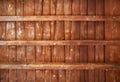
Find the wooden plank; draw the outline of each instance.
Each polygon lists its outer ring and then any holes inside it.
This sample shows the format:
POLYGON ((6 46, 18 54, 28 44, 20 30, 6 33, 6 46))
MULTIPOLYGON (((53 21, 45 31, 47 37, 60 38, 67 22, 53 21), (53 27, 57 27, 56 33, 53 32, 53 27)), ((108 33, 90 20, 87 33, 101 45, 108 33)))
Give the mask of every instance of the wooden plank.
MULTIPOLYGON (((105 22, 105 39, 110 40, 111 38, 111 33, 112 29, 111 28, 111 24, 110 23, 112 22, 105 22)), ((110 50, 110 46, 105 46, 105 54, 109 54, 109 55, 105 55, 105 62, 108 63, 110 62, 110 50)), ((110 4, 110 0, 106 1, 105 2, 105 15, 110 15, 110 9, 111 11, 110 4)), ((110 78, 111 72, 112 71, 106 71, 106 82, 112 82, 113 81, 111 77, 110 78)))
MULTIPOLYGON (((25 37, 24 35, 25 39, 26 40, 34 40, 35 38, 35 23, 33 22, 24 22, 24 27, 25 25, 24 29, 25 27, 25 37)), ((32 0, 27 1, 29 0, 24 0, 24 16, 34 16, 35 14, 35 2, 36 1, 32 0)), ((35 53, 35 46, 28 45, 26 48, 26 63, 35 63, 35 56, 36 58, 35 53)), ((35 70, 33 69, 29 69, 31 70, 25 70, 27 71, 26 76, 27 74, 26 79, 27 82, 31 82, 31 81, 35 82, 35 70)))
POLYGON ((46 40, 38 41, 24 41, 20 40, 22 41, 12 40, 14 41, 0 41, 0 45, 20 45, 18 46, 23 45, 27 45, 25 46, 30 45, 120 45, 120 41, 118 40, 58 40, 54 41, 56 40, 52 41, 48 40, 50 41, 46 40))
MULTIPOLYGON (((66 16, 70 16, 72 13, 72 0, 64 0, 64 15, 66 16)), ((65 36, 65 40, 70 40, 71 38, 71 24, 72 26, 71 21, 66 21, 64 22, 65 36)), ((66 63, 70 63, 71 59, 70 50, 70 46, 68 45, 66 46, 65 47, 65 61, 66 63)), ((72 71, 66 70, 66 82, 71 82, 72 75, 72 71)))
MULTIPOLYGON (((51 34, 50 31, 51 33, 50 22, 48 21, 44 21, 43 24, 43 40, 50 40, 51 38, 51 34)), ((51 62, 51 47, 48 45, 45 46, 44 45, 42 49, 44 50, 42 52, 44 56, 44 62, 51 62)), ((47 16, 45 15, 50 15, 50 0, 43 0, 43 15, 44 15, 47 16)), ((51 82, 51 70, 44 70, 44 78, 45 76, 44 81, 45 82, 51 82)))
MULTIPOLYGON (((7 52, 7 46, 0 46, 0 53, 1 51, 0 56, 0 60, 1 64, 2 62, 6 63, 4 62, 10 62, 8 61, 9 59, 7 52)), ((4 69, 2 70, 1 68, 0 73, 0 82, 8 82, 9 76, 9 70, 7 69, 8 70, 4 69)), ((3 16, 7 14, 7 9, 6 11, 7 7, 7 0, 0 0, 0 5, 1 3, 0 8, 0 16, 3 16)), ((6 39, 6 35, 5 31, 6 27, 6 22, 0 22, 0 38, 1 40, 5 40, 6 39), (1 27, 2 27, 2 28, 1 29, 1 27)))
MULTIPOLYGON (((112 26, 112 22, 105 22, 105 38, 106 40, 110 40, 113 39, 113 36, 112 33, 114 29, 112 29, 113 26, 112 26)), ((114 62, 114 49, 113 49, 113 46, 107 46, 105 48, 107 50, 105 52, 106 52, 106 54, 109 54, 109 55, 106 55, 106 59, 105 60, 106 60, 106 63, 113 63, 114 62)), ((113 13, 114 9, 112 8, 114 6, 114 8, 116 8, 116 6, 113 5, 111 5, 114 4, 114 2, 113 3, 111 2, 112 0, 108 0, 107 3, 105 4, 107 6, 105 7, 105 15, 112 15, 112 13, 113 13), (112 7, 111 6, 112 6, 112 7)), ((115 78, 115 72, 114 71, 106 71, 106 82, 112 82, 115 81, 116 78, 115 78)))
MULTIPOLYGON (((104 54, 105 50, 104 51, 105 47, 104 45, 100 46, 102 45, 98 46, 95 46, 95 62, 98 63, 104 63, 105 61, 105 52, 104 54)), ((95 36, 96 40, 104 40, 105 38, 105 23, 103 22, 96 22, 96 38, 95 36)), ((103 4, 105 4, 104 0, 96 0, 96 15, 101 16, 101 15, 104 16, 105 14, 105 5, 103 4)), ((95 70, 95 82, 105 82, 105 71, 103 70, 95 70)))
MULTIPOLYGON (((56 23, 55 34, 55 40, 61 40, 65 39, 64 30, 65 32, 64 27, 64 22, 62 21, 58 21, 57 19, 56 23)), ((56 60, 57 58, 56 62, 65 62, 65 48, 62 44, 61 46, 54 46, 54 52, 55 54, 53 55, 56 55, 56 60)), ((64 0, 57 0, 56 3, 56 16, 63 15, 64 13, 64 0)), ((65 82, 65 78, 66 80, 65 75, 65 71, 63 70, 58 70, 58 82, 65 82)))
MULTIPOLYGON (((113 40, 120 39, 120 29, 119 26, 120 26, 120 22, 112 22, 111 24, 112 24, 112 38, 113 40)), ((111 4, 113 7, 110 6, 111 7, 111 13, 109 14, 117 16, 117 15, 120 15, 120 8, 119 8, 120 1, 118 0, 115 1, 114 0, 111 0, 111 4), (113 7, 114 7, 114 8, 113 7)), ((110 53, 112 53, 114 57, 114 61, 113 62, 115 62, 115 63, 120 63, 120 56, 119 55, 120 54, 120 46, 115 45, 115 46, 112 46, 112 50, 110 50, 110 53)), ((112 71, 111 75, 112 77, 111 78, 113 78, 114 81, 119 82, 120 76, 119 76, 120 71, 119 70, 116 70, 116 71, 112 71)))
POLYGON ((64 63, 42 63, 28 64, 2 64, 4 63, 0 64, 0 69, 28 69, 26 70, 30 69, 34 70, 32 69, 47 69, 52 70, 50 69, 55 70, 84 70, 82 69, 87 70, 92 70, 96 69, 107 70, 120 70, 120 65, 118 64, 101 64, 97 63, 99 64, 89 63, 70 63, 72 64, 64 63))
MULTIPOLYGON (((38 40, 42 40, 43 38, 43 23, 40 21, 39 21, 35 23, 35 29, 36 27, 35 32, 35 37, 36 35, 35 39, 38 40)), ((36 16, 40 16, 44 13, 42 12, 43 10, 43 0, 35 0, 35 14, 36 16)), ((36 48, 36 63, 44 62, 44 54, 42 54, 43 50, 42 52, 43 48, 43 47, 39 45, 37 45, 36 48)), ((45 78, 45 74, 44 70, 38 70, 40 69, 36 70, 36 76, 35 80, 37 80, 34 82, 44 82, 45 78)))
POLYGON ((25 15, 27 16, 0 16, 0 21, 120 21, 120 16, 93 16, 95 15, 91 16, 73 16, 75 15, 71 16, 60 16, 62 15, 54 16, 47 16, 49 15, 45 16, 29 16, 25 15))
MULTIPOLYGON (((52 70, 51 75, 51 82, 59 82, 59 79, 58 72, 59 74, 58 70, 52 70)), ((55 32, 56 22, 55 21, 51 21, 51 40, 55 40, 55 32)), ((56 8, 57 0, 51 0, 51 14, 52 16, 56 15, 56 8)), ((52 62, 56 62, 57 58, 55 47, 56 46, 52 46, 52 62)))
POLYGON ((9 71, 8 69, 0 69, 0 82, 8 82, 9 77, 9 73, 8 75, 9 71))
MULTIPOLYGON (((16 39, 15 30, 15 22, 7 22, 6 27, 6 40, 15 40, 16 39)), ((8 46, 8 51, 7 51, 9 58, 9 62, 13 63, 16 62, 16 56, 17 58, 16 51, 16 46, 8 46)), ((16 15, 15 14, 15 0, 11 0, 7 1, 6 5, 7 3, 7 15, 12 16, 16 15)), ((14 82, 12 81, 16 82, 16 78, 17 80, 16 75, 16 69, 11 70, 13 69, 9 70, 9 82, 14 82)))
MULTIPOLYGON (((88 40, 95 40, 95 22, 89 21, 88 24, 88 40)), ((88 45, 88 62, 93 63, 95 63, 95 46, 94 45, 90 45, 89 47, 88 45)), ((88 15, 93 16, 94 16, 96 12, 95 11, 96 5, 95 1, 96 2, 95 0, 90 1, 92 0, 88 0, 88 15)), ((95 72, 93 69, 91 72, 91 69, 88 73, 89 79, 89 81, 94 82, 95 80, 95 72)))
MULTIPOLYGON (((87 63, 88 61, 88 46, 80 46, 80 60, 81 64, 82 62, 87 63), (83 54, 84 54, 84 55, 83 56, 83 54)), ((87 26, 87 22, 81 21, 80 28, 80 40, 87 40, 87 31, 88 27, 87 26)), ((88 4, 87 1, 88 0, 80 0, 80 15, 82 16, 86 16, 87 14, 88 5, 86 4, 88 4)), ((88 82, 88 70, 82 70, 81 73, 80 79, 81 77, 81 82, 88 82)))
MULTIPOLYGON (((22 46, 17 46, 17 55, 16 59, 18 63, 26 63, 26 57, 25 50, 25 46, 24 46, 20 45, 22 46)), ((24 34, 25 30, 24 27, 24 23, 22 22, 16 22, 16 39, 19 40, 24 40, 24 36, 25 32, 24 34)), ((22 0, 16 0, 16 15, 19 16, 23 16, 23 10, 24 8, 23 9, 24 5, 23 3, 25 2, 22 0)), ((25 70, 16 70, 16 72, 17 82, 22 82, 26 81, 26 75, 27 71, 25 70)))
MULTIPOLYGON (((72 21, 71 34, 71 40, 79 40, 80 38, 80 22, 78 21, 72 21)), ((71 63, 79 63, 80 61, 80 55, 79 51, 80 53, 79 49, 80 49, 79 45, 72 45, 70 48, 70 53, 72 56, 70 60, 71 60, 71 63)), ((74 0, 72 3, 72 13, 73 17, 75 15, 80 15, 80 0, 74 0)), ((74 70, 73 72, 72 70, 71 77, 71 81, 69 82, 80 82, 80 72, 78 70, 74 70)))
MULTIPOLYGON (((120 29, 119 31, 120 22, 107 22, 105 23, 106 25, 106 39, 112 39, 113 40, 120 39, 119 34, 120 36, 120 29), (111 27, 110 28, 110 29, 107 28, 111 27)), ((106 46, 106 55, 107 53, 110 55, 106 56, 106 62, 117 63, 119 63, 119 59, 120 59, 119 55, 120 51, 119 53, 120 47, 116 45, 117 46, 106 46)), ((106 5, 108 8, 106 8, 106 15, 111 15, 109 16, 114 15, 116 15, 114 16, 120 15, 120 10, 119 6, 120 2, 119 0, 113 1, 115 0, 109 0, 108 4, 107 2, 106 5)), ((107 71, 106 74, 106 82, 111 82, 116 81, 117 82, 117 77, 119 77, 119 70, 115 71, 107 71)))

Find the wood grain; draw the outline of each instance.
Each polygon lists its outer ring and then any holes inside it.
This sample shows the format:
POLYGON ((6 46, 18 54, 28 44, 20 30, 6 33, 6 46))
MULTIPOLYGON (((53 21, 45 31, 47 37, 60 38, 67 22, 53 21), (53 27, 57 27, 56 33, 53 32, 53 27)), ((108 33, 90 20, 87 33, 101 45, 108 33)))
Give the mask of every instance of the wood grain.
MULTIPOLYGON (((95 46, 95 62, 98 63, 104 63, 105 61, 105 52, 104 54, 105 50, 105 46, 103 45, 99 45, 101 46, 95 46)), ((96 38, 95 36, 96 40, 104 40, 105 38, 105 22, 96 22, 96 38)), ((104 4, 105 4, 104 0, 96 0, 96 14, 97 16, 104 15, 105 15, 105 8, 104 4)), ((103 70, 95 70, 95 82, 104 82, 105 80, 105 71, 103 70)))
MULTIPOLYGON (((66 16, 70 16, 72 13, 72 0, 64 0, 64 15, 66 16)), ((71 38, 71 24, 72 26, 71 21, 66 21, 64 22, 65 36, 65 40, 70 40, 71 38)), ((70 45, 66 46, 65 47, 65 61, 66 63, 70 63, 71 59, 70 49, 70 45)), ((72 72, 73 71, 70 71, 66 70, 66 82, 70 82, 72 77, 72 74, 71 76, 72 72)))
MULTIPOLYGON (((35 39, 38 40, 42 40, 43 38, 43 22, 39 21, 36 21, 35 24, 35 39)), ((42 54, 43 47, 40 45, 36 45, 36 63, 44 62, 44 54, 42 54)), ((35 14, 36 16, 40 16, 44 13, 42 12, 43 10, 43 0, 35 0, 35 14)), ((34 82, 44 82, 45 78, 44 70, 38 70, 40 69, 36 70, 36 76, 35 80, 37 80, 34 82)))
MULTIPOLYGON (((64 34, 64 22, 62 21, 56 21, 55 35, 55 40, 64 40, 65 39, 64 34)), ((54 55, 56 55, 56 61, 54 62, 65 62, 65 48, 62 44, 61 46, 54 46, 54 55)), ((56 3, 56 16, 63 15, 64 13, 64 0, 57 0, 56 3)), ((65 71, 63 70, 58 70, 58 81, 61 82, 65 82, 65 71)))
MULTIPOLYGON (((9 40, 15 40, 16 39, 15 32, 15 22, 7 22, 6 25, 6 39, 9 40)), ((8 61, 13 63, 16 62, 16 46, 8 46, 8 51, 7 51, 9 56, 9 60, 8 61)), ((9 0, 7 3, 7 15, 14 16, 15 14, 15 0, 9 0)), ((16 81, 16 69, 12 70, 9 70, 9 82, 16 81)))
MULTIPOLYGON (((88 25, 86 21, 81 21, 80 26, 80 40, 87 40, 87 36, 88 26, 87 28, 88 25)), ((80 62, 82 62, 87 63, 88 61, 88 46, 86 45, 87 46, 81 45, 80 46, 80 62), (83 56, 83 54, 84 54, 84 55, 83 56)), ((87 6, 88 2, 87 0, 80 0, 80 15, 82 16, 86 16, 87 15, 88 5, 87 6)), ((86 81, 87 82, 88 80, 88 70, 82 70, 80 74, 82 75, 80 75, 81 81, 81 82, 85 82, 86 81)))
MULTIPOLYGON (((43 21, 43 40, 50 40, 51 38, 51 32, 50 34, 51 30, 50 23, 49 21, 45 21, 44 23, 43 21)), ((48 45, 44 46, 43 45, 43 50, 42 54, 44 55, 44 62, 51 62, 51 47, 48 45)), ((46 15, 44 16, 49 15, 50 15, 50 0, 43 0, 43 15, 46 15)), ((51 70, 44 70, 44 74, 45 80, 43 81, 47 82, 51 82, 51 70)))
MULTIPOLYGON (((19 40, 24 40, 25 31, 24 26, 24 22, 16 22, 16 39, 19 40)), ((16 60, 17 58, 17 63, 26 63, 26 56, 25 51, 26 53, 25 49, 25 46, 24 46, 20 45, 22 46, 17 46, 17 51, 16 55, 17 53, 17 57, 16 60)), ((16 3, 16 15, 19 16, 23 16, 24 8, 23 6, 25 5, 23 3, 25 2, 22 0, 17 0, 16 3)), ((24 82, 26 79, 26 70, 16 70, 17 81, 20 82, 24 82)))
POLYGON ((120 0, 0 0, 0 82, 120 82, 120 57, 119 55, 120 51, 120 21, 120 10, 119 3, 120 5, 120 0))
MULTIPOLYGON (((90 22, 92 21, 88 22, 88 40, 95 40, 95 22, 90 22)), ((88 46, 88 62, 95 63, 95 46, 90 46, 92 45, 88 46)), ((96 2, 95 0, 90 1, 92 0, 88 0, 88 15, 92 16, 95 15, 96 12, 95 11, 96 5, 95 1, 96 2)), ((95 71, 93 70, 88 72, 89 80, 93 82, 95 81, 95 71)))
MULTIPOLYGON (((25 40, 34 40, 35 38, 35 23, 33 22, 24 22, 25 34, 24 38, 25 36, 25 40)), ((24 16, 34 16, 35 12, 34 8, 35 10, 35 4, 34 0, 31 0, 27 1, 29 0, 24 0, 24 16)), ((35 63, 35 46, 28 45, 27 47, 26 45, 26 53, 25 51, 26 55, 26 63, 35 63)), ((29 70, 25 70, 28 72, 26 72, 27 76, 26 77, 26 81, 29 82, 33 81, 34 82, 35 80, 35 70, 33 69, 29 70)))
MULTIPOLYGON (((106 39, 111 39, 116 40, 114 39, 119 39, 119 35, 118 37, 119 33, 119 29, 118 31, 119 23, 120 22, 107 22, 105 23, 106 27, 106 39), (109 29, 107 28, 110 27, 109 29)), ((108 4, 107 2, 106 5, 108 8, 108 10, 106 7, 106 15, 111 15, 109 16, 114 15, 116 16, 120 14, 119 11, 120 10, 118 6, 118 5, 120 2, 119 0, 117 0, 115 3, 113 0, 109 0, 108 4)), ((107 53, 110 55, 106 56, 106 62, 111 62, 112 63, 116 61, 116 58, 114 57, 120 58, 116 56, 118 55, 116 54, 119 54, 119 51, 116 50, 120 48, 117 46, 106 46, 106 55, 107 53)), ((106 71, 106 82, 118 81, 117 80, 116 78, 119 76, 117 76, 117 72, 119 73, 119 71, 113 71, 114 70, 110 71, 106 71)), ((118 59, 117 59, 118 61, 120 60, 118 59)))
POLYGON ((97 63, 99 64, 89 63, 38 63, 34 64, 0 64, 0 69, 32 69, 30 70, 37 69, 47 69, 51 70, 49 69, 60 70, 84 70, 82 69, 87 70, 101 69, 104 70, 102 69, 106 70, 120 70, 120 65, 118 64, 101 64, 97 63))
MULTIPOLYGON (((5 63, 6 62, 7 63, 9 59, 8 53, 7 52, 7 48, 8 50, 7 46, 0 46, 0 53, 1 51, 0 56, 0 62, 3 63, 1 62, 5 63)), ((9 69, 5 70, 7 69, 2 69, 4 70, 0 70, 0 81, 3 82, 8 82, 9 80, 9 69)), ((6 30, 6 22, 0 22, 0 40, 6 40, 6 35, 5 30, 6 32, 5 28, 6 30), (2 27, 2 28, 1 29, 1 27, 2 27)), ((0 7, 0 16, 4 16, 7 15, 7 10, 6 12, 7 6, 7 1, 5 0, 1 0, 0 3, 1 4, 0 7)))
POLYGON ((120 45, 120 41, 118 40, 57 40, 51 41, 53 40, 48 40, 34 41, 28 41, 22 40, 20 41, 14 40, 12 41, 0 41, 0 45, 4 46, 5 45, 20 45, 18 46, 23 45, 27 45, 25 46, 30 45, 47 45, 45 46, 50 45, 120 45))
POLYGON ((74 15, 76 16, 72 15, 74 16, 64 16, 60 15, 56 16, 48 16, 50 15, 44 16, 45 15, 41 16, 0 16, 0 21, 120 21, 120 16, 93 16, 95 15, 91 16, 80 16, 74 15))

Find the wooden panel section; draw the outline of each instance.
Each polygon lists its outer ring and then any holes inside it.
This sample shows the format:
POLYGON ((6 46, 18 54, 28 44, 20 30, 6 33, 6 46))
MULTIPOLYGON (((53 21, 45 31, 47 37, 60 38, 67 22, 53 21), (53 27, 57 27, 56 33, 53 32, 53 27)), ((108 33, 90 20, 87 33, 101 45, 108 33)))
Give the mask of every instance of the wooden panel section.
POLYGON ((120 10, 119 3, 120 5, 120 0, 0 0, 0 82, 119 82, 120 80, 120 35, 120 10))
MULTIPOLYGON (((105 39, 111 39, 115 40, 116 39, 120 39, 119 34, 120 34, 119 30, 120 32, 119 28, 119 24, 120 26, 119 22, 106 22, 105 25, 106 26, 105 33, 105 39)), ((108 55, 106 55, 106 62, 115 63, 119 63, 119 51, 120 47, 118 46, 106 46, 106 54, 110 54, 108 55), (117 60, 116 58, 117 56, 117 60)), ((109 0, 106 4, 107 8, 105 8, 106 10, 106 15, 112 16, 112 15, 116 16, 120 15, 120 11, 119 13, 120 8, 119 8, 118 4, 120 4, 120 1, 118 0, 117 0, 114 2, 113 0, 109 0)), ((118 75, 119 75, 119 71, 118 70, 116 71, 110 70, 112 71, 106 71, 106 82, 110 82, 115 81, 117 82, 118 78, 120 78, 118 75)))
MULTIPOLYGON (((15 22, 7 22, 6 25, 6 39, 9 40, 15 40, 16 39, 15 32, 15 22)), ((8 46, 8 48, 7 46, 8 50, 7 53, 8 51, 9 60, 8 61, 12 63, 16 62, 16 46, 8 46)), ((7 15, 14 16, 15 14, 15 0, 9 0, 7 3, 7 15)), ((13 70, 9 70, 9 82, 16 81, 16 70, 15 69, 13 70)))
MULTIPOLYGON (((43 23, 43 40, 50 40, 51 38, 51 34, 50 31, 51 33, 50 22, 46 21, 44 22, 43 23)), ((48 46, 44 46, 43 49, 42 53, 44 56, 44 62, 51 62, 51 48, 48 44, 48 46)), ((48 16, 46 15, 50 15, 50 0, 43 0, 43 15, 48 16)), ((51 82, 51 71, 49 70, 44 70, 44 75, 45 79, 44 77, 44 82, 51 82)))
MULTIPOLYGON (((80 40, 86 40, 87 38, 88 33, 87 35, 88 28, 87 25, 88 27, 88 23, 84 21, 81 21, 80 26, 80 40)), ((87 46, 81 45, 80 48, 80 62, 87 63, 88 61, 88 46, 86 45, 87 46)), ((80 0, 80 15, 82 16, 86 16, 87 15, 88 5, 87 6, 88 2, 87 0, 80 0)), ((88 80, 88 70, 82 70, 80 73, 80 78, 81 82, 85 82, 86 81, 87 82, 88 80)))
MULTIPOLYGON (((1 51, 0 56, 0 62, 3 63, 1 62, 6 63, 7 63, 9 59, 9 57, 7 51, 7 49, 8 51, 7 46, 0 46, 0 53, 1 51)), ((4 70, 0 70, 0 81, 3 82, 8 82, 9 80, 9 70, 7 69, 2 69, 4 70)), ((0 22, 0 40, 5 40, 6 38, 6 22, 0 22)), ((5 11, 7 8, 7 1, 5 0, 1 0, 0 3, 1 4, 0 7, 0 16, 4 16, 7 15, 7 11, 5 11)))
MULTIPOLYGON (((64 15, 66 16, 70 16, 72 13, 72 0, 64 0, 64 15)), ((72 23, 70 21, 66 21, 64 22, 65 36, 65 40, 70 40, 71 38, 71 27, 72 23)), ((67 45, 69 46, 65 46, 65 62, 67 63, 71 63, 71 60, 70 62, 72 55, 70 53, 70 47, 72 46, 67 45)), ((70 71, 66 70, 66 82, 71 82, 72 80, 71 81, 72 75, 72 71, 70 71)))
MULTIPOLYGON (((43 38, 43 22, 37 21, 35 24, 35 39, 38 40, 42 40, 43 38)), ((36 48, 36 63, 44 62, 44 54, 42 54, 43 47, 41 45, 37 45, 36 48)), ((35 0, 35 14, 36 16, 40 16, 44 13, 42 12, 43 10, 43 0, 35 0)), ((36 74, 35 72, 36 76, 35 74, 36 78, 35 77, 36 81, 37 82, 44 82, 45 78, 44 71, 42 70, 38 70, 40 69, 36 70, 36 74)))
MULTIPOLYGON (((25 34, 24 38, 25 36, 25 40, 34 40, 35 38, 35 23, 33 22, 24 22, 25 34)), ((34 0, 31 0, 27 1, 29 0, 24 0, 24 16, 33 16, 35 13, 34 6, 35 8, 34 3, 35 5, 34 0)), ((25 51, 26 55, 26 63, 35 63, 35 47, 34 46, 30 46, 30 45, 26 47, 26 53, 25 51)), ((27 71, 26 74, 26 82, 31 82, 31 81, 35 82, 35 70, 33 69, 29 69, 31 70, 25 70, 27 71)))
MULTIPOLYGON (((90 39, 95 40, 95 22, 90 22, 92 21, 88 22, 88 39, 90 40, 92 40, 90 39)), ((88 62, 94 63, 95 61, 95 46, 88 46, 88 62)), ((97 1, 94 0, 90 1, 92 0, 88 0, 88 15, 92 16, 95 15, 95 10, 96 6, 95 2, 97 1)), ((95 80, 95 71, 93 70, 88 72, 88 77, 90 81, 94 82, 95 80)))
MULTIPOLYGON (((105 50, 105 46, 103 45, 104 46, 101 45, 99 46, 95 46, 95 52, 96 50, 95 55, 95 62, 98 63, 104 63, 105 61, 105 52, 104 54, 105 50)), ((104 40, 105 38, 105 22, 96 22, 96 30, 95 28, 96 32, 96 37, 95 35, 96 40, 104 40)), ((98 16, 105 15, 105 11, 104 6, 105 3, 104 0, 96 0, 96 15, 98 16)), ((105 70, 95 70, 95 82, 105 82, 105 70)))
MULTIPOLYGON (((54 82, 58 82, 59 81, 58 70, 52 70, 51 73, 51 81, 54 82)), ((51 0, 51 14, 52 16, 56 15, 56 9, 57 5, 55 4, 57 4, 57 0, 51 0)), ((52 21, 51 24, 51 40, 55 40, 55 32, 56 28, 55 30, 56 26, 56 21, 52 21)), ((55 52, 56 52, 55 47, 56 46, 51 46, 52 48, 52 62, 56 62, 57 56, 55 52)))
MULTIPOLYGON (((26 53, 25 48, 26 50, 25 46, 21 45, 20 45, 18 46, 17 47, 17 51, 16 55, 17 53, 17 57, 16 60, 17 58, 17 63, 26 63, 26 53)), ((24 35, 25 37, 25 32, 24 23, 22 22, 18 22, 20 21, 16 22, 16 39, 19 40, 24 40, 25 39, 24 35)), ((19 16, 23 16, 24 12, 24 1, 22 0, 17 0, 16 3, 16 15, 19 16)), ((23 82, 26 81, 26 73, 27 71, 23 69, 24 70, 16 70, 17 81, 19 82, 23 82)))
MULTIPOLYGON (((62 21, 56 21, 55 34, 55 40, 64 40, 65 39, 64 34, 64 22, 62 21)), ((65 50, 64 46, 54 46, 54 54, 56 58, 55 62, 65 62, 65 50)), ((56 0, 56 16, 63 15, 64 13, 64 0, 56 0)), ((63 70, 59 70, 57 71, 58 73, 57 78, 58 76, 58 82, 65 82, 65 71, 63 70)))

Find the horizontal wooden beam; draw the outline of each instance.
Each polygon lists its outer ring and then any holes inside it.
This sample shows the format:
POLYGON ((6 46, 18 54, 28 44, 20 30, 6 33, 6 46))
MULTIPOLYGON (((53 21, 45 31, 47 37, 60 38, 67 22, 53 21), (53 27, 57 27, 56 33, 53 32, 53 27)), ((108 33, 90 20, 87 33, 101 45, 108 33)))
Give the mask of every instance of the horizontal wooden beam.
POLYGON ((92 63, 84 64, 67 64, 63 63, 61 64, 55 63, 57 64, 53 63, 42 63, 40 64, 0 64, 0 69, 48 69, 52 70, 50 69, 57 70, 84 70, 82 69, 87 70, 101 69, 106 70, 115 70, 118 69, 116 70, 120 69, 120 65, 108 64, 90 64, 92 63))
POLYGON ((120 16, 0 16, 0 21, 120 21, 120 16))
POLYGON ((120 40, 107 40, 109 41, 105 40, 70 40, 56 41, 51 41, 43 40, 41 41, 0 41, 0 45, 120 45, 120 40))

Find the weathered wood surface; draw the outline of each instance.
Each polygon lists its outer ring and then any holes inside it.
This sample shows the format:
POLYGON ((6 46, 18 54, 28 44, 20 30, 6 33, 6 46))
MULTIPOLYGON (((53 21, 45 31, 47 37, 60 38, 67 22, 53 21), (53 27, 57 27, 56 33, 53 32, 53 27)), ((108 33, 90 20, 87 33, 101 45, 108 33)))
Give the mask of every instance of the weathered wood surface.
POLYGON ((0 16, 0 21, 120 21, 120 16, 73 16, 75 15, 71 16, 61 16, 57 15, 59 16, 0 16))
POLYGON ((99 70, 120 70, 120 65, 114 64, 94 64, 90 63, 84 64, 76 64, 78 63, 73 64, 69 64, 65 63, 67 64, 63 63, 38 63, 34 64, 0 64, 0 69, 45 69, 49 70, 47 69, 52 70, 84 70, 82 69, 87 70, 96 70, 94 69, 99 70))
POLYGON ((0 0, 0 64, 1 62, 0 69, 0 82, 120 82, 120 72, 119 68, 120 60, 120 9, 119 3, 120 5, 120 0, 0 0), (25 69, 30 67, 32 66, 34 67, 30 69, 25 69))
MULTIPOLYGON (((105 52, 104 54, 105 50, 105 46, 103 45, 98 45, 96 46, 95 47, 95 62, 98 63, 104 63, 105 61, 105 52)), ((100 21, 96 22, 96 33, 95 38, 98 40, 104 40, 105 38, 105 34, 104 36, 105 32, 105 28, 104 30, 105 26, 105 22, 98 22, 100 21)), ((96 15, 98 16, 105 15, 105 11, 104 6, 105 3, 104 0, 97 0, 96 3, 96 15)), ((105 70, 95 70, 95 74, 96 78, 95 76, 95 82, 105 82, 106 76, 105 77, 106 73, 105 75, 105 70)))
POLYGON ((32 41, 16 41, 12 40, 14 41, 0 41, 0 45, 4 46, 5 45, 14 45, 18 46, 25 45, 42 45, 40 46, 45 45, 43 46, 48 45, 120 45, 120 41, 118 40, 68 40, 62 41, 64 40, 50 41, 52 40, 48 41, 49 40, 35 41, 36 40, 32 41))
MULTIPOLYGON (((112 40, 120 39, 120 32, 119 32, 120 30, 119 25, 120 27, 120 22, 105 22, 105 39, 107 40, 114 39, 112 40)), ((120 46, 105 46, 106 53, 104 54, 108 54, 110 55, 106 55, 105 60, 106 63, 109 63, 107 62, 112 63, 120 63, 119 58, 120 58, 119 53, 120 55, 120 46)), ((119 12, 120 8, 118 4, 120 4, 120 1, 119 0, 113 1, 115 0, 108 0, 108 1, 106 0, 105 4, 106 2, 105 11, 105 15, 108 16, 108 15, 111 16, 113 15, 116 16, 120 15, 120 10, 119 12)), ((119 82, 120 80, 120 75, 119 77, 120 73, 119 71, 114 71, 110 70, 112 71, 106 71, 106 82, 111 82, 115 81, 119 82)))

